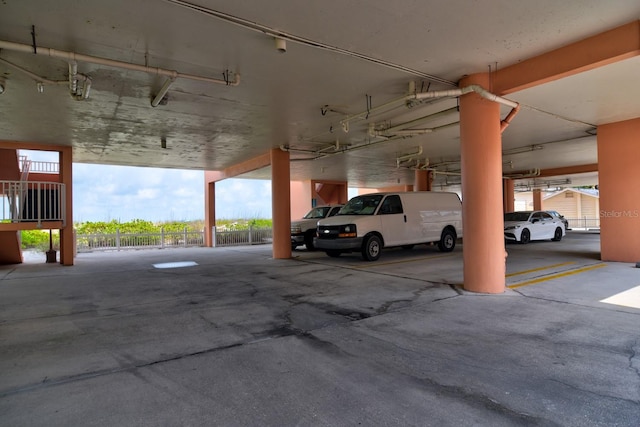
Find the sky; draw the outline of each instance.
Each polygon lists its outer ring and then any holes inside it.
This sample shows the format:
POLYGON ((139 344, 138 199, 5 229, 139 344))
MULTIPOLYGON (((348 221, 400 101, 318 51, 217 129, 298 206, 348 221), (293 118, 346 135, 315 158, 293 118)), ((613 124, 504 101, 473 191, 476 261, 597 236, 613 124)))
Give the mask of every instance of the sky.
MULTIPOLYGON (((141 219, 155 222, 193 220, 204 219, 204 171, 100 165, 73 163, 73 212, 74 222, 118 221, 125 222, 135 219, 141 219)), ((222 219, 257 218, 271 218, 271 182, 267 180, 228 179, 216 183, 216 218, 222 219)), ((20 151, 33 161, 58 161, 58 153, 35 151, 20 151)))
MULTIPOLYGON (((155 222, 170 221, 196 220, 204 218, 204 171, 97 165, 73 163, 73 182, 74 222, 118 220, 124 222, 134 219, 142 219, 155 222)), ((271 182, 263 180, 227 179, 216 184, 216 217, 220 219, 257 218, 271 218, 271 182)))

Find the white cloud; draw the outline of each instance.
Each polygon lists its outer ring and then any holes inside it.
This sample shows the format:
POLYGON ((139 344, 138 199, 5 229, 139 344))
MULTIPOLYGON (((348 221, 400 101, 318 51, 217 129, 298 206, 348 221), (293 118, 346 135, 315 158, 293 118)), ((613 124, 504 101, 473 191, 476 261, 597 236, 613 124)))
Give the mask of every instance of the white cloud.
MULTIPOLYGON (((80 164, 74 164, 73 174, 74 212, 74 221, 109 221, 115 219, 125 222, 134 219, 142 219, 151 221, 196 220, 204 218, 204 175, 202 171, 80 164)), ((238 179, 229 179, 216 183, 216 218, 271 218, 271 181, 238 179)))
POLYGON ((159 190, 154 188, 142 188, 137 190, 137 198, 142 199, 155 199, 157 198, 159 194, 159 190))

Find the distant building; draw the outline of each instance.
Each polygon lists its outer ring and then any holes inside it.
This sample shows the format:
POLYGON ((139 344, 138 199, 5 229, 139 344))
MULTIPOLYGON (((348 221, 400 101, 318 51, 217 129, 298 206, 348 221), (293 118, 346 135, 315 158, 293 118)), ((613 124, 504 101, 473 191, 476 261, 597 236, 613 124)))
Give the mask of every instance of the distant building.
MULTIPOLYGON (((547 210, 555 210, 569 220, 569 227, 575 229, 581 228, 586 229, 600 227, 599 213, 600 209, 599 198, 599 191, 594 189, 587 189, 567 188, 562 190, 550 193, 542 198, 542 209, 547 210)), ((522 192, 515 195, 515 210, 533 210, 533 196, 532 192, 522 192)))

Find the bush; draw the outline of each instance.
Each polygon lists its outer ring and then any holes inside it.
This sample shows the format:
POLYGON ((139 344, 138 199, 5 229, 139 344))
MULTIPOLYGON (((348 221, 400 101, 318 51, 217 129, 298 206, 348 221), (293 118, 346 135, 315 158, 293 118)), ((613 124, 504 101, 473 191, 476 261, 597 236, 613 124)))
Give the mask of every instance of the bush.
MULTIPOLYGON (((131 221, 122 223, 116 219, 108 222, 83 222, 74 224, 77 235, 90 235, 115 234, 119 230, 121 234, 150 233, 160 233, 163 228, 166 233, 182 232, 186 228, 188 232, 204 230, 204 220, 187 221, 175 221, 163 222, 155 224, 149 221, 140 219, 135 219, 131 221)), ((216 226, 230 231, 241 230, 246 230, 250 227, 257 228, 272 228, 272 219, 221 219, 216 221, 216 226)), ((49 250, 49 230, 23 230, 22 235, 22 249, 28 249, 49 250)), ((53 243, 54 249, 59 249, 59 239, 58 230, 53 230, 53 243)), ((111 242, 102 246, 115 246, 115 242, 111 242)))
MULTIPOLYGON (((21 245, 22 249, 35 249, 44 252, 48 251, 50 248, 50 241, 49 230, 23 230, 21 233, 21 245)), ((59 248, 59 237, 58 230, 52 230, 53 246, 54 250, 59 248)))

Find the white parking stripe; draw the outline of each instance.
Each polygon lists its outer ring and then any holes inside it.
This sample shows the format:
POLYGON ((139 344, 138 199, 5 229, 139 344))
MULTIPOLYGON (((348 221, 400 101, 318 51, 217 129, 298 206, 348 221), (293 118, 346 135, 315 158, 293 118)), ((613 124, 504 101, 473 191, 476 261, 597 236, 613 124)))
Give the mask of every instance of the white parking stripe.
POLYGON ((627 307, 636 308, 640 308, 640 286, 636 287, 628 290, 617 294, 605 299, 601 300, 600 302, 622 306, 627 307))

